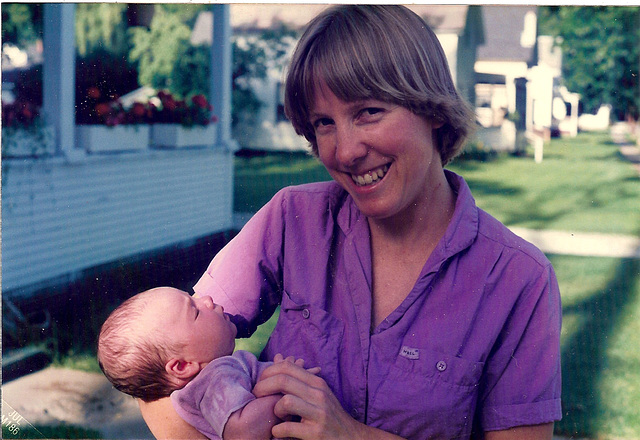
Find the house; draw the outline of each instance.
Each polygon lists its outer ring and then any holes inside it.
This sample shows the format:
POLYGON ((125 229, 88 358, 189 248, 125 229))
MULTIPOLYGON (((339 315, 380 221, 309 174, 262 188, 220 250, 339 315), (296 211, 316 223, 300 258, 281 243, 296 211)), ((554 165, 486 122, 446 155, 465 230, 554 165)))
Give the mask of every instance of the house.
MULTIPOLYGON (((455 83, 462 94, 473 103, 474 97, 474 62, 476 54, 476 48, 483 40, 482 18, 479 6, 449 5, 416 5, 408 6, 426 20, 434 30, 444 49, 455 83)), ((263 104, 258 113, 237 124, 233 131, 233 138, 244 148, 275 150, 304 150, 307 146, 306 140, 296 135, 282 112, 283 103, 282 94, 283 74, 281 66, 270 66, 265 80, 256 79, 252 80, 252 88, 263 104)), ((265 5, 243 4, 232 4, 230 13, 234 39, 239 40, 257 38, 260 32, 283 23, 290 28, 302 30, 308 21, 328 6, 319 4, 289 5, 273 4, 265 5)), ((195 27, 194 33, 209 35, 208 29, 195 27)), ((295 42, 291 41, 291 51, 295 42)))
POLYGON ((529 70, 536 62, 537 12, 536 6, 501 6, 483 6, 482 10, 485 38, 484 43, 479 46, 475 63, 476 81, 475 87, 476 97, 476 112, 479 124, 483 127, 478 132, 478 139, 496 149, 516 150, 516 139, 517 127, 522 132, 526 109, 525 102, 526 98, 525 79, 529 70))
POLYGON ((2 301, 18 301, 45 293, 50 286, 63 284, 83 276, 93 268, 135 258, 166 247, 185 246, 198 240, 228 231, 232 228, 233 154, 236 148, 230 134, 231 57, 230 44, 229 5, 212 5, 212 30, 215 34, 215 45, 212 51, 211 100, 219 118, 216 135, 203 147, 174 149, 150 147, 148 143, 134 150, 130 138, 118 143, 114 130, 105 136, 111 142, 107 151, 94 151, 77 135, 74 114, 74 73, 75 54, 74 33, 75 5, 70 3, 44 4, 44 113, 51 132, 50 154, 34 157, 27 155, 2 159, 2 301))
POLYGON ((551 130, 560 128, 573 136, 577 133, 577 113, 579 97, 562 87, 561 80, 562 53, 559 47, 555 46, 552 37, 537 35, 537 6, 517 6, 497 5, 482 7, 485 41, 478 48, 475 64, 476 79, 475 89, 477 118, 481 128, 477 134, 478 140, 498 150, 520 151, 526 146, 527 137, 542 133, 549 137, 551 130))

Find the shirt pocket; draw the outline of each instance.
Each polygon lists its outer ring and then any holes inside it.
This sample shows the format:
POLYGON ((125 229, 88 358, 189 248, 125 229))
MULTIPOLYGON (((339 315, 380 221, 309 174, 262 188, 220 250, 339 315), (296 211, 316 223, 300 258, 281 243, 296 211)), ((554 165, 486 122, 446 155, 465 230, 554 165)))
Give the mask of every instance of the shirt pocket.
POLYGON ((425 348, 414 348, 402 347, 399 354, 376 393, 370 405, 370 416, 379 417, 381 428, 410 439, 448 439, 469 438, 472 431, 474 415, 478 399, 479 385, 483 370, 484 364, 441 353, 425 348), (384 426, 392 418, 394 426, 384 426))
POLYGON ((332 389, 338 382, 337 374, 339 363, 338 356, 344 332, 344 323, 318 306, 313 306, 301 299, 294 300, 290 294, 284 291, 278 321, 262 354, 261 359, 266 360, 272 360, 276 353, 281 353, 284 357, 291 356, 304 359, 306 368, 321 366, 320 375, 332 389))

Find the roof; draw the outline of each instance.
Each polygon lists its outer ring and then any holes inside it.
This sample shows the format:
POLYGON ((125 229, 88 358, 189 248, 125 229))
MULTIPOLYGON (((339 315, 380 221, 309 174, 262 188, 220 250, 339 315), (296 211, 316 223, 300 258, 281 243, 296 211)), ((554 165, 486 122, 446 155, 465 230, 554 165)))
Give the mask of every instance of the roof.
POLYGON ((482 11, 484 27, 484 43, 479 45, 477 49, 477 61, 523 61, 528 62, 533 61, 536 36, 536 28, 537 6, 483 6, 482 11))
MULTIPOLYGON (((283 23, 293 28, 302 28, 314 17, 323 10, 330 6, 326 4, 231 4, 230 17, 232 27, 237 30, 248 30, 267 29, 279 23, 283 23)), ((461 34, 466 24, 468 6, 462 5, 415 5, 406 5, 423 18, 432 28, 436 33, 452 33, 461 34)))

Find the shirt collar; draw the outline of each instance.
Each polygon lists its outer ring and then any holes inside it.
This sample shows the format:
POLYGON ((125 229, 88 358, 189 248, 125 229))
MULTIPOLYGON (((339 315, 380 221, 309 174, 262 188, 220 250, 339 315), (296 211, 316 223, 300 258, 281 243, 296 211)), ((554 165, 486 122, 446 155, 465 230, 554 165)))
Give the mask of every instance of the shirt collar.
MULTIPOLYGON (((467 184, 462 177, 446 169, 445 174, 450 185, 457 195, 455 208, 453 216, 443 238, 433 252, 438 254, 438 261, 444 260, 469 247, 476 239, 478 232, 478 211, 475 201, 467 184)), ((340 189, 339 196, 334 199, 337 203, 334 208, 339 210, 337 218, 338 225, 346 235, 358 231, 368 234, 368 224, 365 217, 358 209, 355 203, 345 190, 335 184, 340 189)))

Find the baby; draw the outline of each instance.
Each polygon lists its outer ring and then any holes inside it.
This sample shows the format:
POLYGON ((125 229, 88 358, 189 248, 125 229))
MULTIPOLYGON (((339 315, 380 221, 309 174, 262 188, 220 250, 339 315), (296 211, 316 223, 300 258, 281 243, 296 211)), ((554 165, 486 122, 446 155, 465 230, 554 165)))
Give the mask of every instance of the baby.
MULTIPOLYGON (((214 303, 210 297, 196 298, 180 290, 168 287, 159 287, 136 295, 124 302, 109 316, 103 325, 98 340, 98 359, 101 369, 117 390, 149 402, 170 395, 173 406, 182 418, 209 438, 250 438, 254 439, 271 438, 271 428, 280 421, 272 410, 282 395, 275 395, 257 398, 251 392, 262 372, 271 362, 259 362, 253 354, 245 351, 234 351, 237 330, 221 306, 214 303)), ((320 368, 311 368, 311 372, 317 374, 320 368)), ((302 366, 304 361, 300 359, 295 362, 302 366)), ((294 363, 293 357, 286 360, 294 363)))

